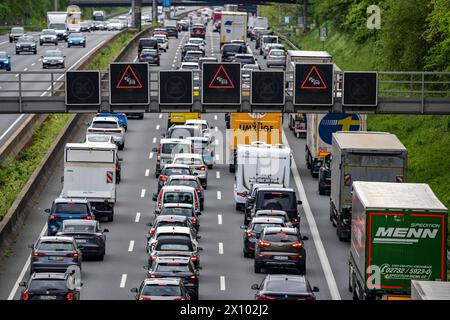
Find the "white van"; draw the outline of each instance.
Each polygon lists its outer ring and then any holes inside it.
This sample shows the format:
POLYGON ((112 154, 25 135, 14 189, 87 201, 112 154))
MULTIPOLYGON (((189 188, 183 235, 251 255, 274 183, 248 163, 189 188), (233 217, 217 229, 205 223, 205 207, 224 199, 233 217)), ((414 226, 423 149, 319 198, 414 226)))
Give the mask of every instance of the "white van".
POLYGON ((156 158, 155 177, 159 177, 162 170, 166 164, 172 164, 173 160, 175 154, 184 153, 192 153, 194 149, 193 149, 191 141, 186 139, 180 139, 171 138, 167 139, 161 139, 160 144, 158 148, 153 148, 152 151, 157 153, 156 158))

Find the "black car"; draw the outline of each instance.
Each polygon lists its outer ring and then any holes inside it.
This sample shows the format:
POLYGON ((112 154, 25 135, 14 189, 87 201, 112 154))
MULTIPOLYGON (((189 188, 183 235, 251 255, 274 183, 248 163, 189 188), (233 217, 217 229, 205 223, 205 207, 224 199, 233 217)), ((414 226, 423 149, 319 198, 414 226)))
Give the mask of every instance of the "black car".
MULTIPOLYGON (((76 288, 76 282, 72 274, 66 273, 33 273, 28 281, 22 281, 19 285, 24 288, 21 294, 21 300, 80 300, 80 293, 79 288, 76 288)), ((78 286, 82 286, 81 282, 78 286)))
POLYGON ((317 300, 313 292, 319 292, 319 288, 313 286, 313 289, 304 275, 271 274, 268 274, 260 284, 252 284, 251 288, 258 291, 255 295, 255 300, 317 300))
POLYGON ((221 60, 223 62, 232 62, 236 54, 243 54, 243 48, 241 44, 237 44, 227 43, 228 44, 224 44, 221 51, 222 51, 222 55, 221 60))
POLYGON ((170 37, 174 37, 178 39, 178 30, 176 26, 169 26, 165 27, 165 28, 168 35, 168 39, 170 37))
POLYGON ((331 188, 331 154, 330 154, 326 156, 325 157, 319 170, 318 179, 318 190, 320 195, 330 194, 331 188))
POLYGON ((157 39, 153 38, 142 38, 139 40, 138 49, 138 54, 140 54, 143 49, 154 49, 158 51, 158 55, 159 53, 159 45, 157 39))
POLYGON ((207 28, 198 26, 194 26, 191 28, 190 35, 193 38, 200 38, 205 39, 206 37, 206 29, 207 28))
POLYGON ((146 62, 149 64, 154 64, 158 66, 160 66, 160 59, 159 55, 158 50, 152 49, 143 49, 139 55, 139 61, 142 62, 146 62))
POLYGON ((37 54, 37 42, 33 37, 28 35, 24 35, 24 36, 19 37, 17 41, 15 46, 15 50, 16 54, 19 54, 23 52, 32 52, 33 54, 37 54))
POLYGON ((91 24, 88 22, 82 22, 80 26, 80 32, 91 32, 92 28, 91 24))
POLYGON ((187 217, 190 219, 191 223, 198 232, 200 225, 198 216, 201 215, 201 212, 196 212, 191 204, 175 203, 165 203, 161 209, 159 216, 164 215, 178 215, 187 217))
POLYGON ((9 35, 9 41, 11 44, 14 40, 14 42, 18 40, 18 38, 26 34, 23 27, 13 27, 10 32, 9 35))
POLYGON ((253 257, 254 252, 255 248, 255 244, 258 240, 262 232, 265 227, 284 227, 285 225, 283 219, 275 217, 254 217, 248 227, 242 226, 241 225, 241 229, 244 229, 243 240, 243 253, 244 257, 253 257))
POLYGON ((61 225, 56 235, 59 236, 74 237, 78 247, 81 251, 84 257, 94 257, 100 260, 104 259, 106 248, 106 237, 104 233, 110 232, 108 229, 101 229, 99 222, 96 220, 91 220, 76 219, 72 220, 64 220, 61 225))
POLYGON ((184 286, 185 286, 193 300, 198 300, 199 288, 199 270, 201 267, 196 268, 190 258, 179 257, 173 256, 175 257, 158 257, 150 267, 148 267, 148 271, 147 278, 181 278, 183 281, 184 286))
POLYGON ((241 65, 242 66, 246 64, 256 64, 256 61, 253 55, 251 54, 236 54, 233 59, 233 62, 239 62, 241 65))

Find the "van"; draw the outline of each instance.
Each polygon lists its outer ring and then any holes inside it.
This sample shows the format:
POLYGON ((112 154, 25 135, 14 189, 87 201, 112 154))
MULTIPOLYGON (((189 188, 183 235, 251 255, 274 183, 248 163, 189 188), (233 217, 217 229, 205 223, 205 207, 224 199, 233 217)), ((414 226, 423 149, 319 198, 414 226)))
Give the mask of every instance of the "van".
POLYGON ((157 178, 160 174, 165 165, 173 163, 173 155, 180 153, 189 153, 193 152, 192 144, 191 141, 184 139, 172 139, 161 139, 160 144, 158 148, 153 148, 152 151, 157 153, 156 160, 155 177, 157 178))
POLYGON ((158 51, 158 55, 159 53, 159 45, 157 39, 153 38, 142 38, 139 40, 138 49, 138 54, 140 54, 143 49, 154 49, 158 51))
POLYGON ((168 129, 167 135, 165 135, 165 138, 173 138, 184 139, 188 137, 201 137, 203 136, 202 127, 199 125, 174 125, 168 129))

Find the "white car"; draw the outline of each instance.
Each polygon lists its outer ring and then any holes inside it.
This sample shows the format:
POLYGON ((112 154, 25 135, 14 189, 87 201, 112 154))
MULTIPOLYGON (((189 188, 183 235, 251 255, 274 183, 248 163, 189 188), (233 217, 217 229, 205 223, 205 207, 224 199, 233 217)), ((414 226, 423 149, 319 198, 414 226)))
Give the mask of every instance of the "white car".
POLYGON ((181 154, 176 154, 174 157, 173 164, 184 164, 189 166, 194 175, 198 177, 204 189, 207 189, 207 181, 208 171, 207 166, 204 162, 201 154, 189 153, 185 153, 181 154))
POLYGON ((171 203, 189 204, 194 206, 194 210, 197 212, 200 212, 200 202, 199 197, 195 188, 188 186, 182 186, 177 185, 177 186, 163 186, 158 194, 154 193, 153 196, 153 201, 156 201, 155 210, 155 214, 159 214, 164 204, 171 203))
POLYGON ((147 253, 151 253, 157 241, 160 236, 175 236, 179 235, 185 237, 189 237, 191 241, 196 245, 198 245, 197 239, 197 235, 193 233, 193 229, 189 227, 177 226, 161 226, 156 229, 154 233, 149 239, 147 245, 147 253))
POLYGON ((123 29, 123 25, 120 21, 116 19, 113 19, 108 21, 107 28, 108 31, 112 31, 116 30, 119 31, 123 29))
POLYGON ((202 130, 204 136, 210 136, 210 129, 214 129, 214 127, 210 127, 207 121, 208 120, 198 119, 189 119, 185 121, 185 125, 192 125, 201 126, 202 130))
POLYGON ((181 65, 180 70, 191 70, 198 71, 200 70, 198 62, 183 62, 181 65))
POLYGON ((158 43, 159 49, 164 51, 165 53, 169 48, 169 42, 167 36, 163 34, 157 34, 152 37, 156 39, 157 39, 158 43))
POLYGON ((189 38, 187 42, 188 43, 198 44, 200 48, 204 53, 206 49, 206 41, 204 39, 200 38, 189 38))
POLYGON ((189 137, 185 139, 191 141, 193 148, 195 153, 202 155, 203 159, 203 160, 208 167, 208 169, 212 169, 215 162, 214 159, 214 155, 215 149, 214 147, 212 138, 208 136, 203 136, 205 137, 189 137))
POLYGON ((285 50, 285 48, 283 44, 275 43, 268 43, 265 47, 263 53, 263 58, 266 59, 268 54, 269 54, 270 50, 275 49, 285 50))
POLYGON ((91 124, 87 129, 87 134, 107 134, 112 136, 114 141, 118 146, 119 150, 123 150, 125 145, 125 132, 124 128, 120 125, 119 120, 115 117, 94 117, 91 124))

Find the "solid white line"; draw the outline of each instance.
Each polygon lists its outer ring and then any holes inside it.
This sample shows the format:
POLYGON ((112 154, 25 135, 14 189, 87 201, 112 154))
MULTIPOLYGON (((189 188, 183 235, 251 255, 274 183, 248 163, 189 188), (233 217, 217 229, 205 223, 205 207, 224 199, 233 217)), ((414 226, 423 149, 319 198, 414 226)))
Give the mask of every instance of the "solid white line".
POLYGON ((220 171, 216 171, 216 178, 219 179, 220 179, 220 171))
POLYGON ((160 129, 160 125, 159 124, 156 126, 156 130, 159 130, 160 129))
POLYGON ((152 159, 153 157, 153 152, 150 152, 149 157, 149 159, 152 159))
POLYGON ((16 74, 15 77, 18 77, 19 75, 20 74, 16 74))
POLYGON ((5 42, 1 42, 0 45, 2 45, 9 42, 10 41, 3 41, 5 42))
POLYGON ((222 214, 218 214, 218 224, 221 225, 222 225, 222 214))
MULTIPOLYGON (((17 291, 20 283, 24 277, 30 265, 31 261, 31 254, 30 254, 18 278, 17 279, 15 284, 8 297, 8 300, 12 300, 16 294, 17 291)), ((47 223, 46 223, 40 233, 39 238, 41 238, 47 231, 47 223)))
POLYGON ((133 240, 131 240, 129 244, 128 251, 128 252, 132 252, 133 250, 135 241, 133 240))
MULTIPOLYGON (((325 275, 327 283, 331 296, 333 300, 341 300, 341 297, 327 256, 320 235, 316 222, 308 201, 305 190, 300 177, 296 164, 294 157, 290 168, 291 169, 297 189, 298 189, 303 208, 307 219, 316 249, 318 255, 322 266, 323 271, 325 275)), ((283 129, 283 144, 290 148, 288 141, 285 134, 283 129)))
POLYGON ((220 200, 221 198, 221 191, 217 191, 217 199, 220 200))
POLYGON ((219 145, 219 140, 215 140, 215 144, 214 142, 215 145, 219 145))
POLYGON ((150 169, 146 169, 145 174, 146 177, 148 177, 150 172, 150 169))
POLYGON ((220 289, 221 291, 225 291, 226 290, 225 285, 225 276, 220 276, 220 289))
POLYGON ((124 288, 126 283, 127 278, 127 274, 122 274, 121 280, 120 283, 120 288, 124 288))
POLYGON ((219 254, 223 255, 224 250, 223 249, 223 243, 221 242, 220 241, 218 245, 219 247, 219 254))
POLYGON ((145 197, 146 189, 142 189, 141 192, 141 198, 145 197))
POLYGON ((26 114, 23 114, 19 116, 9 127, 0 137, 0 140, 2 140, 8 133, 25 115, 26 114))
POLYGON ((137 224, 140 220, 141 213, 139 212, 137 212, 136 215, 135 221, 137 224))
POLYGON ((153 139, 153 143, 156 143, 157 139, 155 136, 153 139))

